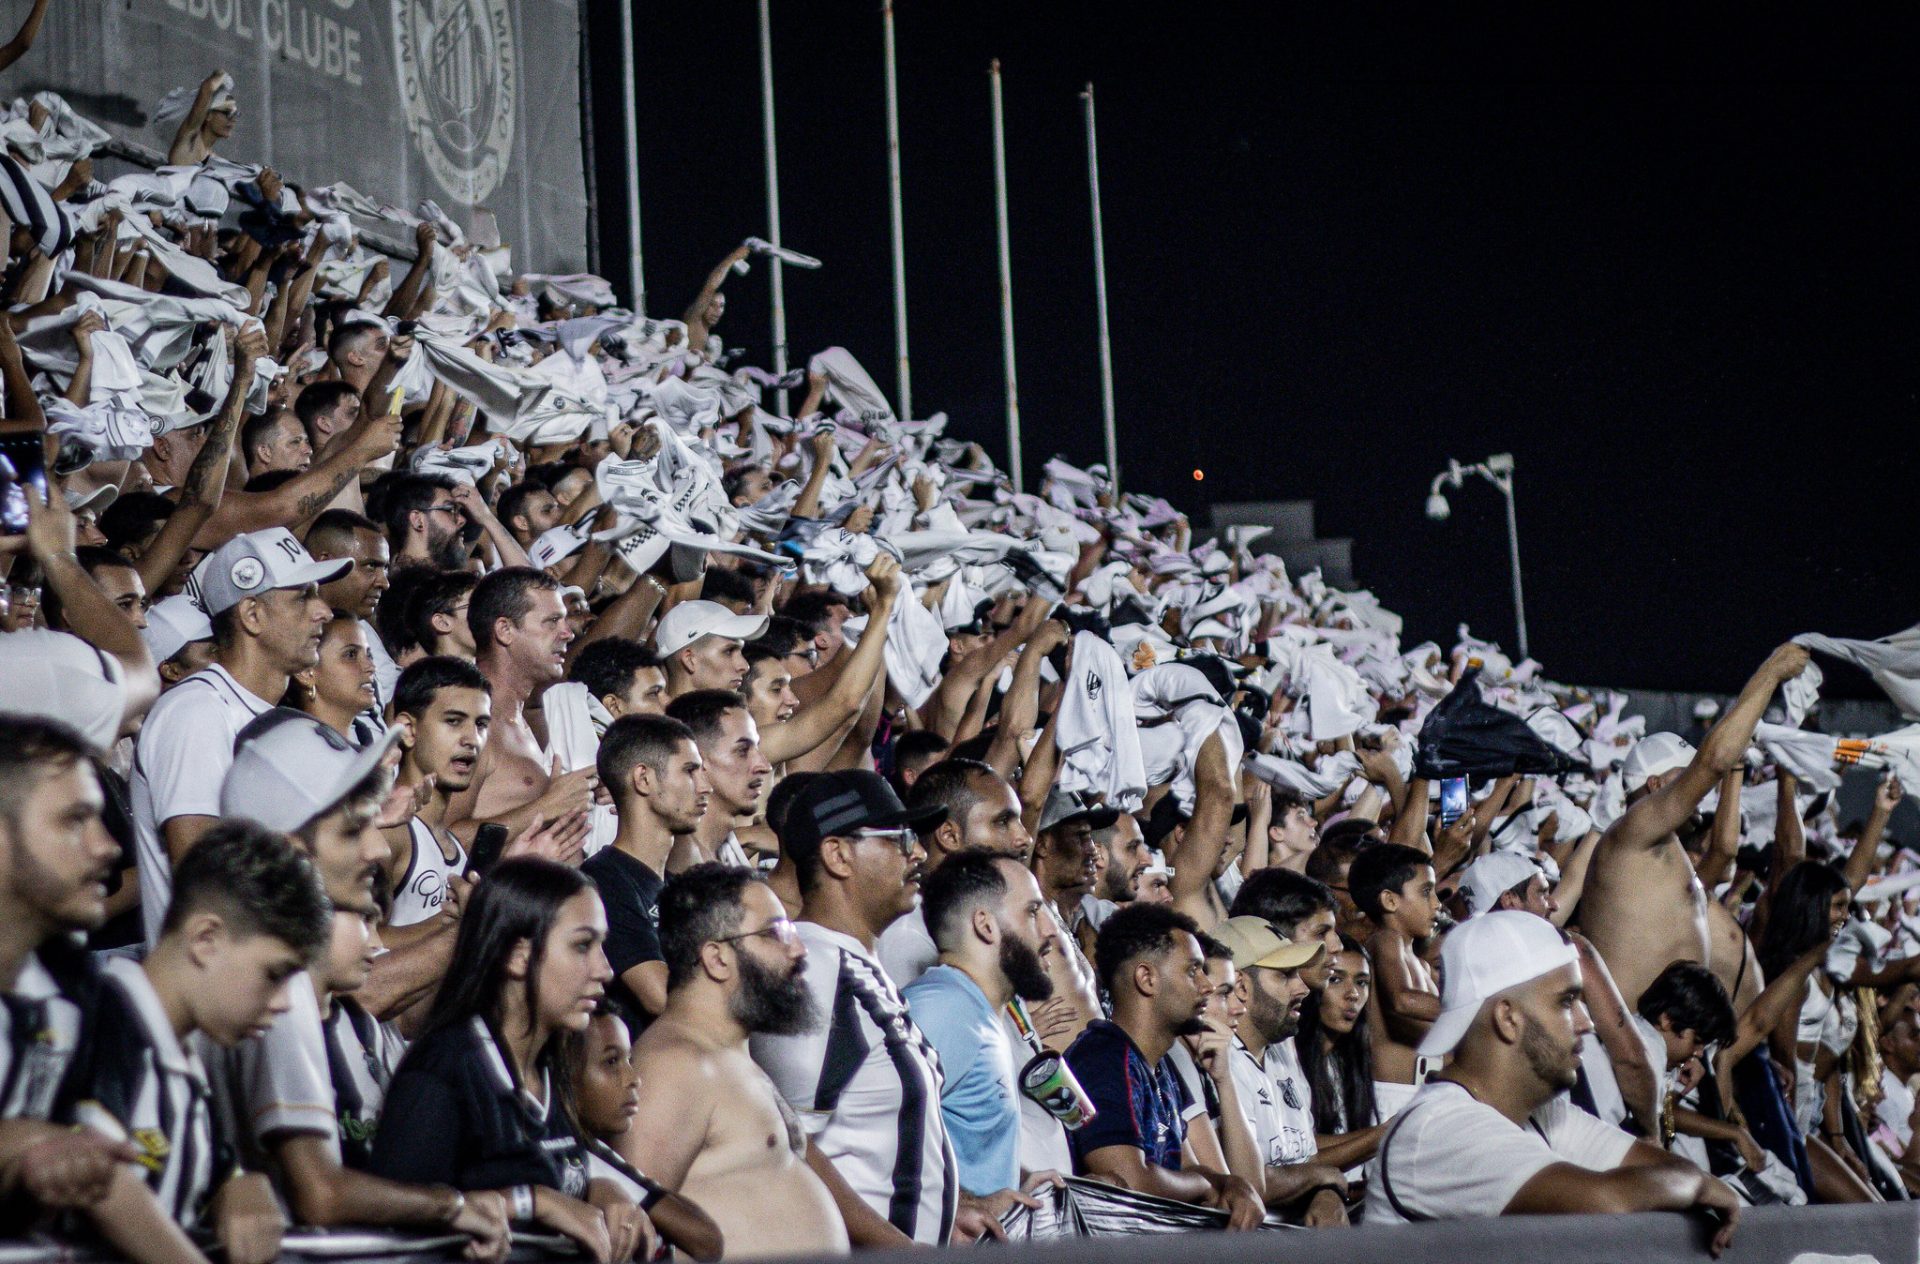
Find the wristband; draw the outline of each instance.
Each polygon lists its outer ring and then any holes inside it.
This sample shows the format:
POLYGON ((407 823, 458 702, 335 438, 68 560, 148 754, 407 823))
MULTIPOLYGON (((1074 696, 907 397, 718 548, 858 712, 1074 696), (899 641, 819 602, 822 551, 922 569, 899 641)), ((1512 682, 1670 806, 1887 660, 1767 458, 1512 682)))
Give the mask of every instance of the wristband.
POLYGON ((510 1201, 510 1215, 512 1220, 522 1222, 533 1220, 535 1212, 533 1191, 529 1185, 519 1185, 512 1188, 509 1193, 510 1201))

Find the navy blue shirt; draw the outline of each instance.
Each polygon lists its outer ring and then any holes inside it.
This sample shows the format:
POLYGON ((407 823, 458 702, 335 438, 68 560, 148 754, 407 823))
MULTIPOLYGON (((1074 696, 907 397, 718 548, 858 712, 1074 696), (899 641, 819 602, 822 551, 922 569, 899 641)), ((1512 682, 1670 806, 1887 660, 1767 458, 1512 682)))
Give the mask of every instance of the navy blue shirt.
POLYGON ((1142 1151, 1144 1162, 1179 1171, 1190 1098, 1167 1058, 1151 1065, 1124 1030, 1108 1020, 1092 1021, 1065 1054, 1065 1059, 1098 1113, 1095 1119, 1069 1134, 1076 1174, 1087 1175, 1086 1156, 1099 1148, 1129 1145, 1142 1151))

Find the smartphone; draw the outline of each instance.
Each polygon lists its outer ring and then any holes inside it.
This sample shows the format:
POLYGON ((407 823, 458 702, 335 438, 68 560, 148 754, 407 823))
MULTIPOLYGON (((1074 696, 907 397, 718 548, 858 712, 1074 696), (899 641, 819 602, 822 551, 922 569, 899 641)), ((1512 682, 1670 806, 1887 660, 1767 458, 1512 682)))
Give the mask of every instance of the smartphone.
POLYGON ((1442 779, 1439 815, 1442 828, 1450 826, 1467 813, 1470 806, 1468 780, 1465 776, 1442 779))
POLYGON ((466 874, 470 878, 482 877, 497 863, 509 837, 509 830, 505 825, 497 823, 484 823, 477 829, 473 845, 469 852, 466 874))
POLYGON ((0 436, 0 535, 23 535, 28 527, 28 488, 44 501, 48 487, 43 436, 37 432, 0 436))

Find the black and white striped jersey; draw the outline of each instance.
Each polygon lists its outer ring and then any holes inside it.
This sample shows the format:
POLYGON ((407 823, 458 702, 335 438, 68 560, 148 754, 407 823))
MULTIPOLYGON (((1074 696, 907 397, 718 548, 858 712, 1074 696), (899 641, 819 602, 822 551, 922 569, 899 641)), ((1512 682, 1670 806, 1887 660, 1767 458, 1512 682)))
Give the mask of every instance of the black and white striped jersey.
POLYGON ((91 1009, 99 980, 85 949, 64 940, 53 940, 27 956, 11 991, 0 993, 0 1119, 52 1119, 58 1105, 61 1085, 67 1078, 82 1040, 84 1015, 91 1009))
POLYGON ((229 1165, 216 1151, 208 1082, 202 1061, 179 1041, 145 972, 137 962, 122 958, 105 962, 100 999, 75 1082, 74 1120, 114 1139, 129 1141, 140 1153, 139 1163, 161 1207, 186 1229, 198 1223, 218 1174, 229 1165))
POLYGON ((872 1210, 919 1243, 945 1246, 952 1227, 959 1189, 957 1165, 940 1112, 942 1077, 937 1054, 910 1017, 901 996, 875 956, 854 939, 809 921, 797 925, 808 952, 802 972, 821 1024, 813 1033, 799 1036, 753 1036, 750 1051, 797 1114, 807 1134, 872 1210))

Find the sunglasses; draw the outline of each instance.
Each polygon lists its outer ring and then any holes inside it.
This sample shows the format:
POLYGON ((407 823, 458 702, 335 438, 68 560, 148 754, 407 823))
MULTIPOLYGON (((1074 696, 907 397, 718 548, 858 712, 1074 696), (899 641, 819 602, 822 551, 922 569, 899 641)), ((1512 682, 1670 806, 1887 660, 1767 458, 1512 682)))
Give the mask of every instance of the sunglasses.
POLYGON ((783 946, 790 947, 800 942, 797 929, 792 921, 786 918, 779 918, 756 930, 718 938, 711 942, 728 943, 763 936, 770 936, 783 946))
POLYGON ((889 843, 897 847, 903 855, 909 857, 918 845, 918 835, 913 829, 903 827, 891 829, 864 829, 855 831, 851 836, 857 841, 871 841, 889 843))

